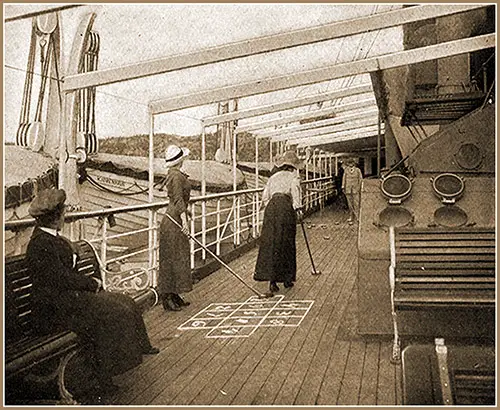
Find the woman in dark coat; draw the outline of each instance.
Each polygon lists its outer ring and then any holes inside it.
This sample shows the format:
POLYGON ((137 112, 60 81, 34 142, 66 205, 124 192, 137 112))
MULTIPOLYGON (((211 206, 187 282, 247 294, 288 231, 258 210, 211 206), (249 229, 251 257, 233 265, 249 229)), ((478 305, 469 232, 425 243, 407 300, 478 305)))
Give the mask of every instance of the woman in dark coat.
POLYGON ((166 212, 178 223, 182 226, 182 230, 177 226, 166 216, 162 220, 160 227, 159 262, 159 292, 165 310, 179 311, 182 306, 187 306, 191 303, 186 301, 179 294, 189 292, 193 289, 190 261, 190 249, 188 236, 188 206, 191 187, 186 174, 182 173, 180 169, 185 159, 189 154, 189 149, 171 145, 166 150, 165 158, 168 170, 165 184, 169 199, 169 204, 166 212))
POLYGON ((39 222, 34 230, 28 246, 26 255, 30 274, 33 279, 33 290, 34 312, 38 326, 41 331, 68 330, 74 331, 90 348, 100 387, 106 393, 117 389, 112 382, 112 377, 128 370, 142 363, 142 354, 157 354, 159 350, 151 346, 144 322, 139 308, 131 298, 125 295, 99 291, 102 287, 100 279, 79 274, 76 267, 78 255, 72 242, 58 234, 64 224, 65 204, 66 195, 64 190, 49 189, 40 192, 30 206, 29 213, 39 222))
POLYGON ((264 190, 262 200, 265 207, 264 217, 259 246, 259 251, 254 274, 254 279, 258 281, 270 281, 270 292, 279 291, 278 282, 283 282, 285 287, 292 287, 296 278, 296 246, 295 242, 297 217, 302 218, 302 202, 299 177, 296 170, 300 168, 302 163, 294 152, 288 151, 277 159, 276 164, 278 170, 269 179, 264 190))

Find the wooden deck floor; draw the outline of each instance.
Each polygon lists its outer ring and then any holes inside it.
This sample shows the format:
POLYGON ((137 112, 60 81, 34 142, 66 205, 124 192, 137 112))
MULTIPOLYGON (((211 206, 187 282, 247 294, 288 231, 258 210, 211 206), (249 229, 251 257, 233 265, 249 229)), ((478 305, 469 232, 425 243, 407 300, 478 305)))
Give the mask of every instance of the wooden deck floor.
MULTIPOLYGON (((179 326, 211 303, 243 302, 254 294, 227 271, 221 269, 196 284, 194 290, 186 296, 192 305, 179 312, 165 312, 160 305, 148 312, 145 317, 147 326, 154 345, 162 349, 159 355, 146 357, 142 365, 114 379, 121 388, 113 397, 104 398, 103 404, 131 405, 401 405, 400 368, 389 362, 391 341, 370 341, 361 339, 356 332, 357 227, 346 224, 344 215, 328 208, 306 220, 307 224, 315 224, 306 230, 317 268, 323 273, 317 276, 311 275, 311 266, 300 225, 297 234, 297 281, 294 288, 279 290, 286 300, 314 300, 312 307, 298 327, 259 327, 250 337, 236 338, 206 338, 207 330, 177 330, 179 326)), ((230 264, 233 269, 253 286, 262 291, 267 290, 267 283, 256 283, 251 279, 258 249, 254 249, 230 264)))

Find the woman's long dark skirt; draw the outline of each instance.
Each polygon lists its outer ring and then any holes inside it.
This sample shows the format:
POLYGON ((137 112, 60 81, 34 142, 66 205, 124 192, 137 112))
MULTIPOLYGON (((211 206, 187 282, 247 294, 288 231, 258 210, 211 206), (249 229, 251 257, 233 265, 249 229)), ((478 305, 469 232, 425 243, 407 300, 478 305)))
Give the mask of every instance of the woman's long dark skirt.
POLYGON ((137 366, 142 362, 142 356, 151 346, 139 307, 130 297, 122 294, 107 292, 100 292, 96 294, 91 292, 79 292, 71 291, 61 297, 57 305, 58 313, 56 317, 51 317, 52 321, 60 323, 76 333, 85 341, 89 343, 92 355, 95 360, 95 364, 100 375, 107 378, 120 374, 137 366))
MULTIPOLYGON (((164 216, 160 225, 159 248, 159 292, 162 297, 169 293, 179 294, 189 292, 193 289, 190 261, 190 246, 188 237, 182 233, 180 228, 173 223, 167 216, 164 216)), ((181 225, 181 216, 177 214, 173 208, 168 207, 167 212, 181 225)))
POLYGON ((295 241, 296 235, 296 214, 293 208, 290 196, 282 194, 274 194, 265 210, 261 237, 260 238, 259 251, 254 276, 254 280, 261 281, 292 282, 296 280, 296 245, 295 241))

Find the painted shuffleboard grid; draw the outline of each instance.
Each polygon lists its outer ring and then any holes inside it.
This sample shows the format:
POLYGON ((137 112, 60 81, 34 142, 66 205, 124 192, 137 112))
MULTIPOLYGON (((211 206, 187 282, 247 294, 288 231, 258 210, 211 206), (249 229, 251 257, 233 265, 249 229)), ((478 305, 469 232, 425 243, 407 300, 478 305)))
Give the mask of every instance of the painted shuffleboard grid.
POLYGON ((284 300, 284 295, 276 295, 271 298, 263 299, 253 296, 241 303, 212 303, 178 327, 179 330, 208 330, 206 338, 217 338, 250 337, 259 327, 299 326, 315 302, 311 300, 284 300))

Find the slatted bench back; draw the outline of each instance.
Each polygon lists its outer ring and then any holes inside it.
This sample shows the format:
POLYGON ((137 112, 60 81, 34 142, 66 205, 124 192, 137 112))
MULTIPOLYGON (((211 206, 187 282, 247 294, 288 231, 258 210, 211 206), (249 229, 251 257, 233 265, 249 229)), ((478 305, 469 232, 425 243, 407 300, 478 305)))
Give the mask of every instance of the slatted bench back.
POLYGON ((394 304, 397 309, 413 309, 439 307, 492 307, 495 303, 495 231, 490 229, 470 229, 453 230, 431 229, 401 229, 396 231, 396 256, 394 304))
MULTIPOLYGON (((5 322, 5 334, 7 346, 31 339, 37 336, 35 330, 32 314, 32 279, 29 275, 25 255, 11 257, 6 259, 5 264, 5 299, 6 303, 5 322)), ((76 242, 76 246, 79 257, 77 264, 78 270, 82 275, 99 277, 100 272, 98 263, 94 252, 91 246, 85 241, 76 242)))

